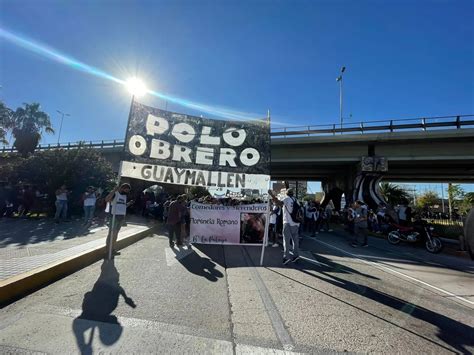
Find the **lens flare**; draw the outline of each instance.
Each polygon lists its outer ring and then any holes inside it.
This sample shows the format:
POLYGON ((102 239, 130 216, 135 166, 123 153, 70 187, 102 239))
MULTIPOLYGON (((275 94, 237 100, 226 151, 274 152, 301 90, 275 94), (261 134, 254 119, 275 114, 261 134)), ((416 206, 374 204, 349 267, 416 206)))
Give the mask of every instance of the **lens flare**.
POLYGON ((139 98, 145 95, 148 91, 144 82, 134 76, 126 81, 126 86, 128 91, 133 95, 138 98, 139 98))
MULTIPOLYGON (((127 87, 127 82, 112 75, 100 69, 82 62, 46 45, 4 29, 0 28, 0 37, 7 41, 27 50, 77 70, 118 83, 127 87)), ((257 119, 265 117, 265 115, 245 112, 235 110, 224 107, 215 106, 196 102, 172 96, 145 88, 146 93, 178 105, 186 107, 215 116, 228 119, 243 120, 257 119)), ((284 123, 272 121, 272 124, 282 124, 284 123)))

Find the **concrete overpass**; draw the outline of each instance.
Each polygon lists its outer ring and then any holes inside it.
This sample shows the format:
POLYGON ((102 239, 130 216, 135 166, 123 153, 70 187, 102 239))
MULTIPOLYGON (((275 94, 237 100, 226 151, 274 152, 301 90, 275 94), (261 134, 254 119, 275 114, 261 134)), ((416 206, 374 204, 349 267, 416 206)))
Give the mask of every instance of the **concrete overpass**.
MULTIPOLYGON (((474 182, 474 115, 409 119, 405 120, 374 121, 355 124, 347 124, 341 127, 334 125, 295 127, 271 130, 271 147, 272 155, 271 174, 273 180, 321 180, 328 197, 339 201, 342 194, 356 198, 361 198, 373 205, 381 201, 377 187, 380 180, 415 182, 474 182), (361 169, 361 157, 382 157, 388 162, 388 170, 368 172, 361 169)), ((39 146, 39 150, 60 148, 73 149, 82 146, 100 149, 117 171, 123 148, 123 141, 110 141, 71 143, 58 145, 39 146)), ((10 148, 3 148, 4 153, 13 150, 10 148)))
POLYGON ((280 180, 284 179, 291 180, 326 180, 347 174, 360 163, 362 156, 379 156, 386 157, 388 161, 388 170, 384 175, 385 179, 392 181, 455 182, 474 182, 474 128, 459 130, 444 130, 413 132, 398 132, 343 135, 276 138, 272 139, 272 178, 280 180))

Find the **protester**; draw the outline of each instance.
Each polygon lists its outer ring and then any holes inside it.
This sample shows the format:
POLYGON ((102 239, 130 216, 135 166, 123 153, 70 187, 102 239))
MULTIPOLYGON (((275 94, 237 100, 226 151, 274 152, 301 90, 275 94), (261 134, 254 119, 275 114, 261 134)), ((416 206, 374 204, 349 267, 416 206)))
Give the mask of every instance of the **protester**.
POLYGON ((172 201, 173 200, 169 199, 165 201, 163 205, 163 222, 166 223, 167 223, 167 221, 169 213, 169 207, 172 201))
POLYGON ((405 226, 407 225, 407 216, 406 212, 407 208, 406 204, 403 201, 401 205, 400 203, 395 209, 396 213, 397 211, 398 220, 400 225, 405 226))
POLYGON ((92 224, 92 221, 94 217, 95 208, 97 200, 97 193, 94 188, 93 186, 88 186, 90 187, 87 187, 86 191, 83 195, 83 200, 84 216, 84 225, 88 225, 92 224))
POLYGON ((167 220, 168 233, 169 241, 169 245, 172 249, 176 243, 177 246, 183 246, 182 236, 182 232, 181 228, 185 221, 186 208, 184 204, 185 203, 185 199, 183 195, 180 196, 178 196, 176 200, 170 203, 169 208, 167 220))
POLYGON ((353 203, 347 210, 347 225, 349 232, 352 235, 350 236, 354 236, 355 232, 354 227, 355 229, 355 221, 354 223, 356 216, 355 207, 355 203, 353 203))
POLYGON ((24 187, 22 191, 22 203, 23 207, 21 213, 19 213, 19 216, 27 217, 28 214, 31 213, 35 202, 35 195, 33 190, 31 186, 29 185, 24 186, 24 187))
POLYGON ((56 193, 56 204, 55 202, 56 208, 55 216, 54 218, 56 223, 59 223, 61 216, 65 221, 67 217, 68 203, 68 195, 72 192, 68 190, 65 184, 63 184, 60 188, 56 190, 55 195, 56 193))
POLYGON ((362 201, 358 200, 355 203, 355 210, 354 229, 355 235, 354 240, 351 244, 351 246, 356 247, 358 246, 358 239, 361 235, 363 238, 363 242, 362 247, 368 247, 367 238, 367 218, 368 214, 367 207, 362 201))
POLYGON ((330 228, 330 221, 332 214, 332 210, 329 204, 323 209, 321 207, 320 212, 319 231, 324 232, 325 230, 329 232, 331 232, 334 230, 330 228))
POLYGON ((370 210, 368 214, 368 228, 371 232, 380 233, 380 227, 378 221, 377 215, 375 214, 373 210, 370 210))
POLYGON ((111 246, 113 249, 113 255, 121 255, 116 249, 116 243, 119 232, 123 224, 126 213, 127 207, 133 204, 133 200, 127 203, 127 195, 130 193, 131 187, 128 183, 123 183, 120 187, 118 186, 113 190, 106 196, 105 201, 110 204, 110 212, 112 216, 112 220, 109 226, 109 231, 107 236, 106 247, 106 253, 108 253, 111 246), (115 219, 113 218, 115 215, 115 219))
POLYGON ((272 210, 271 212, 269 226, 270 240, 272 244, 272 247, 278 247, 279 245, 277 241, 277 219, 280 214, 281 216, 281 209, 278 205, 274 205, 272 210))
POLYGON ((311 202, 307 210, 309 222, 308 230, 310 234, 311 237, 315 237, 315 236, 320 233, 317 231, 317 221, 319 218, 319 212, 314 202, 311 202))
POLYGON ((273 202, 283 210, 283 246, 284 248, 283 259, 284 266, 290 262, 295 262, 299 260, 299 237, 298 232, 300 224, 297 220, 297 212, 300 207, 297 201, 293 196, 294 194, 292 189, 288 189, 286 192, 286 196, 280 201, 276 196, 273 191, 269 190, 268 192, 272 198, 273 202), (290 260, 290 252, 294 256, 290 260))
POLYGON ((96 208, 97 212, 97 222, 99 225, 103 225, 106 223, 106 219, 109 212, 108 210, 109 206, 109 204, 105 201, 105 197, 103 197, 101 188, 97 192, 96 208))

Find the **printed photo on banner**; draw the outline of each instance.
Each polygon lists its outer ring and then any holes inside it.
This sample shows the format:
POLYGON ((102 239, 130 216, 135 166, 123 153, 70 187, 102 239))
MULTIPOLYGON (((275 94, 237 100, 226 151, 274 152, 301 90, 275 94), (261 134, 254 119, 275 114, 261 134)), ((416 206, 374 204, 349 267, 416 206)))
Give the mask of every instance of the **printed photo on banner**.
POLYGON ((270 179, 270 128, 268 120, 239 121, 217 120, 169 112, 134 102, 132 106, 126 134, 125 156, 121 169, 121 176, 161 183, 228 189, 266 189, 270 179))
POLYGON ((265 233, 266 213, 240 213, 240 227, 241 235, 240 244, 259 244, 263 243, 265 233))

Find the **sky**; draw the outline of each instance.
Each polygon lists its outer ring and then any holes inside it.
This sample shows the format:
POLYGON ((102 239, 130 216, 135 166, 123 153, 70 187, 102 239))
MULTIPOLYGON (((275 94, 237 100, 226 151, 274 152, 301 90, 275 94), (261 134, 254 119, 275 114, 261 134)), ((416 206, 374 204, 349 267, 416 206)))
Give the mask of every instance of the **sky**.
MULTIPOLYGON (((50 116, 57 132, 60 122, 59 110, 72 115, 64 119, 61 141, 123 139, 130 105, 130 96, 123 86, 109 77, 125 80, 132 76, 140 76, 154 91, 180 99, 167 101, 149 94, 141 99, 143 103, 181 113, 227 118, 233 115, 248 117, 264 117, 269 108, 273 127, 337 123, 339 119, 339 84, 335 81, 342 65, 347 68, 344 74, 344 117, 351 122, 381 119, 474 114, 474 1, 421 0, 413 1, 371 0, 348 1, 342 0, 252 0, 148 0, 144 1, 102 0, 62 1, 50 0, 0 0, 0 98, 13 109, 25 102, 38 102, 50 116), (49 48, 49 55, 18 44, 11 36, 49 48), (202 112, 190 107, 189 102, 205 105, 202 112)), ((44 137, 43 143, 57 142, 57 134, 44 137)))

